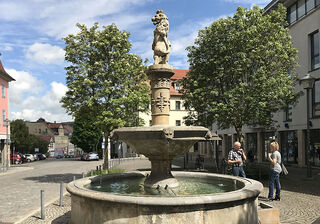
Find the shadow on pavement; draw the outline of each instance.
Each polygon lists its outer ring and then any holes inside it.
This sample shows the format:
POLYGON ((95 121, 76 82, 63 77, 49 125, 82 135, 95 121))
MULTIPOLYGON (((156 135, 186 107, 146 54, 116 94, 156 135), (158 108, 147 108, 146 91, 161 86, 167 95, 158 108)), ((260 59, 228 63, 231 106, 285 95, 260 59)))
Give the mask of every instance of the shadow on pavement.
POLYGON ((311 223, 312 224, 320 224, 320 216, 318 219, 311 223))
POLYGON ((78 179, 82 178, 82 175, 80 174, 64 173, 66 174, 52 174, 41 176, 37 176, 24 178, 24 180, 29 180, 39 182, 54 183, 58 183, 62 182, 64 183, 68 183, 72 181, 73 181, 74 175, 76 179, 78 179))
POLYGON ((59 217, 58 217, 50 222, 53 224, 65 224, 69 223, 69 221, 71 217, 71 211, 66 212, 64 215, 63 215, 59 217))

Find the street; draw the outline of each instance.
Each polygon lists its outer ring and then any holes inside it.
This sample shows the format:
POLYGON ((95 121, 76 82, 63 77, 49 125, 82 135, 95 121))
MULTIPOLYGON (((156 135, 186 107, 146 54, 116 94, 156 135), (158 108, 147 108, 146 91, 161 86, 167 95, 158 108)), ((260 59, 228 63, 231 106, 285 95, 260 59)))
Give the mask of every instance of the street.
POLYGON ((0 176, 0 223, 11 223, 18 222, 31 215, 35 212, 40 209, 40 190, 44 190, 45 206, 56 200, 59 196, 60 183, 64 182, 64 192, 66 183, 72 181, 74 176, 78 179, 82 177, 82 172, 86 172, 102 164, 102 160, 98 161, 81 161, 78 159, 49 159, 20 165, 25 168, 24 171, 0 176))

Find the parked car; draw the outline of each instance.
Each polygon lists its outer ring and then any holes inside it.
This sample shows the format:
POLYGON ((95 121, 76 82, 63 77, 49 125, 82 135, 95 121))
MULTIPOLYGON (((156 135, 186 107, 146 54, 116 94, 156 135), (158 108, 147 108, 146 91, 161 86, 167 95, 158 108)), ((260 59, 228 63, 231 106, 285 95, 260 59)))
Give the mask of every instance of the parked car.
POLYGON ((86 160, 87 156, 87 153, 85 153, 81 155, 80 159, 82 160, 86 160))
POLYGON ((22 162, 21 156, 18 154, 14 154, 16 155, 12 155, 10 156, 10 160, 12 164, 21 164, 22 162))
POLYGON ((24 163, 28 162, 26 157, 25 154, 19 153, 16 154, 20 154, 19 155, 21 158, 22 163, 24 163))
POLYGON ((56 159, 60 159, 64 157, 63 156, 62 154, 57 154, 56 157, 56 159))
POLYGON ((35 159, 33 155, 31 154, 25 154, 25 155, 27 162, 31 162, 36 160, 35 159))
POLYGON ((89 152, 86 157, 86 160, 99 160, 99 157, 97 153, 93 152, 89 152))
POLYGON ((37 153, 33 154, 34 158, 36 161, 39 160, 37 153))
POLYGON ((37 153, 37 156, 39 160, 43 160, 47 158, 46 157, 45 155, 41 153, 37 153))

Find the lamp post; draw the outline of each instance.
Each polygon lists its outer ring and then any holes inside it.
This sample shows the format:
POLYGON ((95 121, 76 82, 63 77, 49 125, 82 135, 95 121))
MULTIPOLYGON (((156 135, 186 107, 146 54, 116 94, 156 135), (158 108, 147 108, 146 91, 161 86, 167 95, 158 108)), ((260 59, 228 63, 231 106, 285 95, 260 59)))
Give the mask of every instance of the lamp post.
POLYGON ((310 150, 311 146, 310 135, 310 121, 309 123, 310 117, 310 104, 309 100, 310 90, 312 90, 314 85, 315 80, 314 76, 313 78, 310 74, 307 74, 307 75, 300 79, 300 84, 305 90, 306 88, 307 102, 307 147, 306 151, 307 163, 307 178, 312 178, 312 173, 310 161, 310 150))
MULTIPOLYGON (((6 170, 8 170, 10 161, 10 156, 9 141, 9 132, 8 134, 9 124, 10 122, 8 118, 4 120, 4 123, 6 127, 6 152, 5 154, 6 158, 5 162, 6 160, 6 170)), ((14 161, 14 157, 13 155, 13 159, 14 161)))

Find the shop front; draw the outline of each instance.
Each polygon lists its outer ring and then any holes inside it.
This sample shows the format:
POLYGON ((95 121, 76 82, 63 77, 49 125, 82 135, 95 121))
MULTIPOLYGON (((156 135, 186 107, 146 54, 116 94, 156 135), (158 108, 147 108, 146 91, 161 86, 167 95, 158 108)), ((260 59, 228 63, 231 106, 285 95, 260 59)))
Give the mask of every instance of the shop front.
POLYGON ((284 163, 297 164, 298 162, 298 143, 296 131, 283 131, 285 132, 280 132, 280 140, 281 138, 280 151, 282 156, 282 160, 284 163))
POLYGON ((320 129, 312 129, 314 130, 310 130, 310 138, 311 144, 310 159, 311 165, 315 166, 319 166, 320 168, 320 129))

